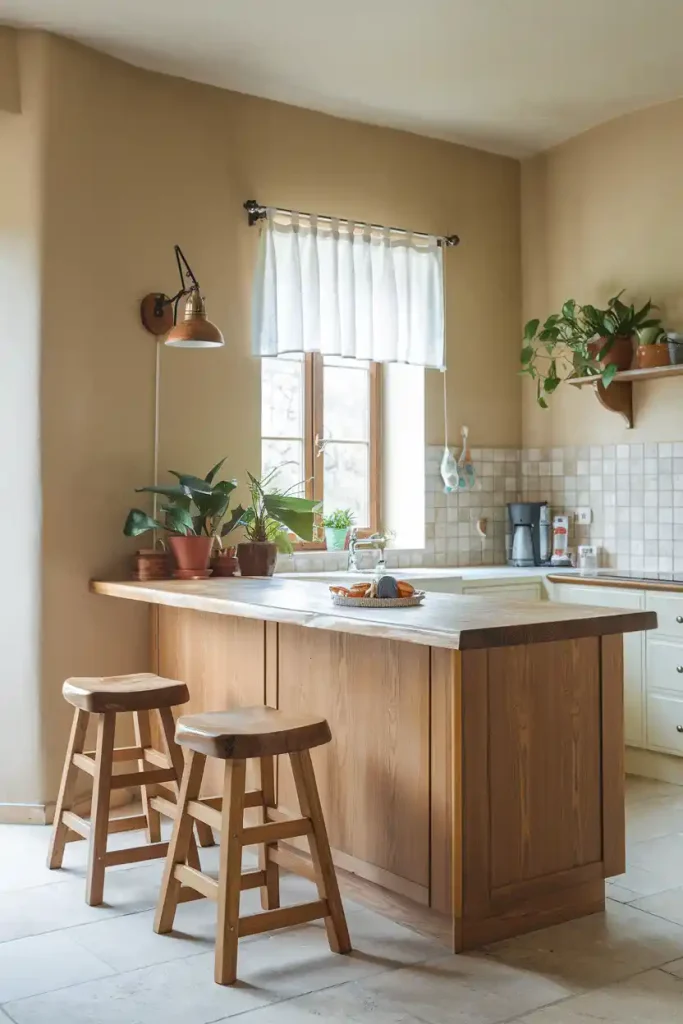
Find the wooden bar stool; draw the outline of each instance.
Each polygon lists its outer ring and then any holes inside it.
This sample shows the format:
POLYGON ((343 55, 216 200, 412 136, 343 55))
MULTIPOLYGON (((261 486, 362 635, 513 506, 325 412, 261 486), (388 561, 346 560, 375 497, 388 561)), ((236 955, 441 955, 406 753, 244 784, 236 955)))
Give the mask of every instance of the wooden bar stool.
MULTIPOLYGON (((86 893, 86 902, 92 906, 102 904, 105 870, 107 866, 143 861, 166 856, 168 843, 161 843, 160 812, 175 818, 176 802, 154 793, 159 784, 169 786, 176 797, 183 770, 183 755, 174 738, 175 725, 171 708, 189 701, 188 689, 184 683, 147 673, 133 675, 93 678, 71 678, 64 683, 62 692, 65 699, 76 708, 74 715, 56 807, 47 867, 54 869, 61 868, 66 842, 87 838, 89 845, 86 893), (110 794, 113 789, 140 787, 144 814, 109 819, 110 794), (72 811, 78 769, 94 777, 90 821, 86 820, 72 811), (142 846, 106 852, 108 833, 146 829, 148 843, 142 846), (114 747, 116 717, 118 712, 133 712, 136 744, 132 747, 114 747), (150 711, 158 712, 166 749, 165 754, 151 746, 150 711), (98 717, 96 750, 83 752, 90 714, 98 717), (135 761, 138 765, 138 771, 113 774, 114 762, 135 761)), ((200 838, 204 846, 214 843, 210 827, 201 822, 200 838)), ((199 866, 196 844, 192 835, 189 850, 194 863, 199 866)))
POLYGON ((178 902, 204 897, 218 901, 215 979, 220 985, 236 982, 238 938, 324 918, 329 943, 333 952, 349 953, 351 946, 309 750, 332 740, 327 720, 310 716, 290 717, 274 709, 262 706, 182 717, 177 722, 176 741, 188 749, 176 815, 154 925, 156 933, 171 931, 178 902), (221 832, 219 881, 199 872, 189 860, 193 820, 204 822, 221 832), (279 909, 279 863, 315 880, 319 899, 313 902, 279 909), (275 808, 274 756, 289 754, 301 811, 300 818, 291 818, 275 808), (198 799, 207 756, 225 760, 224 792, 222 798, 198 799), (282 856, 277 841, 303 836, 309 840, 313 871, 296 865, 296 858, 282 856), (240 891, 260 887, 263 913, 239 917, 240 891), (259 844, 260 869, 242 874, 242 847, 259 844), (260 759, 260 789, 246 792, 246 759, 260 759), (244 809, 260 806, 263 824, 247 827, 244 823, 244 809))

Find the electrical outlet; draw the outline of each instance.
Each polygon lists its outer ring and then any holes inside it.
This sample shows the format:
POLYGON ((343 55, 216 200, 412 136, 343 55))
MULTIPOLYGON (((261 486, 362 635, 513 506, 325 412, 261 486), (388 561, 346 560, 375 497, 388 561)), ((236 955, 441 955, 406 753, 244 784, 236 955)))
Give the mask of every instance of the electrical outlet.
POLYGON ((592 522, 592 512, 591 508, 586 507, 576 508, 575 515, 575 521, 577 525, 590 525, 592 522))

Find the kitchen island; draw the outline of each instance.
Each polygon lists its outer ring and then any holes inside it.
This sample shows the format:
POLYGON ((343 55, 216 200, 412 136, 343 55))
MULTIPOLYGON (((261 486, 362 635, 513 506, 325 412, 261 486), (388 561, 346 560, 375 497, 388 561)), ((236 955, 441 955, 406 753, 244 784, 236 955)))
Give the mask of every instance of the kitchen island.
MULTIPOLYGON (((185 713, 265 703, 288 712, 310 711, 327 717, 334 740, 313 752, 335 862, 343 869, 450 919, 453 948, 457 951, 600 910, 604 905, 604 879, 624 871, 624 775, 622 634, 656 627, 655 613, 432 593, 420 608, 384 609, 334 607, 325 584, 273 579, 92 583, 96 593, 152 605, 153 670, 187 682, 192 697, 185 713)), ((278 805, 295 810, 294 786, 285 763, 278 770, 278 805)), ((207 776, 209 791, 219 792, 218 765, 207 776)))

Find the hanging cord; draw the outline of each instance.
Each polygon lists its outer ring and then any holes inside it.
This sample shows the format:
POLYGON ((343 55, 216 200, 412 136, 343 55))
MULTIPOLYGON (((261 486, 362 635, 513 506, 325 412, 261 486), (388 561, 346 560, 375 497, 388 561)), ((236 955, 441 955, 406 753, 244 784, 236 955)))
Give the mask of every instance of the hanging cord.
POLYGON ((447 371, 445 367, 442 371, 443 381, 443 393, 444 415, 444 447, 448 448, 448 418, 447 395, 447 371))
MULTIPOLYGON (((161 371, 161 355, 162 341, 160 337, 156 340, 155 367, 154 412, 153 470, 153 486, 158 486, 159 444, 160 440, 160 393, 161 371)), ((157 520, 159 494, 153 493, 153 518, 157 520)), ((158 533, 154 529, 152 539, 152 548, 156 550, 158 539, 158 533)))

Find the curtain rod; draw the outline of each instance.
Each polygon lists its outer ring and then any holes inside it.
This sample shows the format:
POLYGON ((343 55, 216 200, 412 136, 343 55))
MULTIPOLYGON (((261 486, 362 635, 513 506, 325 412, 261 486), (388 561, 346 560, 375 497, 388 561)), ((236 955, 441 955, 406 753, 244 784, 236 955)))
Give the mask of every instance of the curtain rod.
MULTIPOLYGON (((261 205, 255 199, 249 199, 243 205, 248 215, 249 226, 252 226, 267 216, 267 208, 261 205)), ((387 227, 371 223, 370 227, 374 229, 387 230, 404 234, 412 234, 421 238, 433 237, 425 232, 410 232, 406 229, 393 227, 387 227)), ((437 236, 437 244, 446 247, 455 247, 461 242, 458 234, 448 236, 437 236)), ((327 215, 314 215, 300 211, 295 211, 282 208, 276 208, 276 213, 291 214, 297 212, 302 216, 307 217, 317 216, 321 220, 329 222, 338 218, 327 215)))

